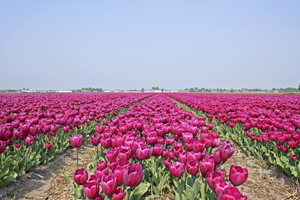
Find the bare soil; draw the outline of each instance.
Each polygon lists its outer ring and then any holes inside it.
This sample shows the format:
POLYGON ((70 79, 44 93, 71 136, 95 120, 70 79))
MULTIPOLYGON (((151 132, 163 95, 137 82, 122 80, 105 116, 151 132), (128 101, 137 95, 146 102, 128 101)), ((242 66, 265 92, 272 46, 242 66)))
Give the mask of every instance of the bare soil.
POLYGON ((287 199, 293 200, 300 199, 299 186, 300 185, 296 186, 294 181, 291 178, 272 167, 270 169, 266 169, 264 165, 263 160, 259 160, 251 156, 246 156, 240 148, 236 148, 236 151, 230 159, 226 166, 226 171, 229 171, 231 165, 240 166, 248 169, 248 178, 244 184, 238 187, 239 191, 244 195, 248 195, 247 196, 249 200, 289 200, 287 199))

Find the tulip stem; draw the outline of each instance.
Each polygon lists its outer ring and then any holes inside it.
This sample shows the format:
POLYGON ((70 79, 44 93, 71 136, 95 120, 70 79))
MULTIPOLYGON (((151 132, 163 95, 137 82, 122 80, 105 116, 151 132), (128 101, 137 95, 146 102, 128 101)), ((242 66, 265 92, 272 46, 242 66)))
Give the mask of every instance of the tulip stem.
POLYGON ((76 148, 77 150, 77 170, 78 168, 78 148, 76 148))
POLYGON ((205 176, 205 187, 204 190, 206 194, 207 183, 207 180, 205 176))
MULTIPOLYGON (((296 184, 298 187, 298 176, 296 179, 296 184)), ((297 160, 293 163, 295 164, 295 168, 296 168, 296 164, 297 160)))
POLYGON ((214 190, 213 192, 213 200, 215 200, 216 195, 215 194, 214 190))
MULTIPOLYGON (((24 169, 22 171, 23 171, 21 174, 22 175, 23 172, 24 172, 24 174, 26 173, 27 157, 30 147, 29 145, 27 150, 22 160, 23 161, 23 159, 25 159, 24 169)), ((3 154, 3 153, 2 154, 3 154)), ((3 155, 2 155, 3 156, 3 155)), ((3 158, 3 157, 2 157, 3 158)))
POLYGON ((99 154, 98 153, 98 144, 97 147, 97 158, 99 154))
POLYGON ((178 185, 180 197, 181 200, 181 193, 180 182, 180 178, 178 176, 178 185))
POLYGON ((192 175, 192 187, 194 183, 194 175, 192 175))
POLYGON ((128 192, 128 196, 127 200, 129 200, 130 199, 131 187, 130 187, 128 192))

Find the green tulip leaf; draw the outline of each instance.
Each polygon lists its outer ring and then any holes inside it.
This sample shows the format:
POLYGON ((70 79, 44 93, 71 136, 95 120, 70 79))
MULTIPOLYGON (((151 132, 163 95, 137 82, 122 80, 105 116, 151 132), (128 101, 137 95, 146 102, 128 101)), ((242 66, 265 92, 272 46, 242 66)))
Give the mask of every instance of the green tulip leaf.
POLYGON ((137 200, 141 198, 148 190, 150 186, 150 184, 148 183, 142 183, 134 189, 131 193, 130 198, 132 200, 137 200))

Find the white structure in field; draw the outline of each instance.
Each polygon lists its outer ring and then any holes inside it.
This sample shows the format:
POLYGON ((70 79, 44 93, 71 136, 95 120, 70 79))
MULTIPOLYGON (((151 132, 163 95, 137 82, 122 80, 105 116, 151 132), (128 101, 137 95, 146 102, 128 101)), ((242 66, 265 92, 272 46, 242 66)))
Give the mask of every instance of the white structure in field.
POLYGON ((55 92, 62 93, 71 93, 73 91, 71 90, 59 90, 55 92))

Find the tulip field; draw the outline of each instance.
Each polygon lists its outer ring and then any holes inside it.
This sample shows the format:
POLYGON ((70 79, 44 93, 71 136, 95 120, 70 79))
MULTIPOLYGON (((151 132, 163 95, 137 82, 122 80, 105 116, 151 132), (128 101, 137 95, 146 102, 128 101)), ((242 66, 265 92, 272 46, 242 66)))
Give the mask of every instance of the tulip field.
POLYGON ((299 150, 300 142, 300 95, 257 95, 235 94, 147 93, 75 93, 73 94, 0 94, 0 189, 15 182, 33 168, 47 163, 58 154, 63 154, 67 149, 76 148, 76 154, 73 162, 77 164, 72 176, 65 175, 71 189, 72 199, 93 199, 97 200, 112 199, 116 200, 159 199, 169 192, 177 200, 191 200, 195 199, 210 200, 246 200, 247 196, 237 188, 247 182, 249 169, 234 165, 229 165, 229 170, 225 168, 234 154, 237 146, 242 149, 247 156, 252 156, 264 162, 290 177, 297 184, 300 177, 299 150), (90 156, 92 161, 83 168, 77 166, 81 156, 77 152, 85 145, 85 140, 95 147, 94 153, 90 156))

